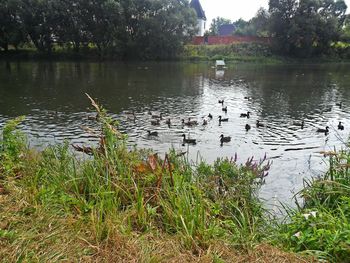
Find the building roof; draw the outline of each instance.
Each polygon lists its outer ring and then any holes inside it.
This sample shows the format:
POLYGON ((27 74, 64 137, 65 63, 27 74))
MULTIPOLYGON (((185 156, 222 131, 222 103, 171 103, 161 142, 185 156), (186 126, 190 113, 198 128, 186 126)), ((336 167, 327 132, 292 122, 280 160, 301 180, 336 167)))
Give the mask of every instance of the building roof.
POLYGON ((206 20, 206 16, 204 11, 199 1, 200 0, 192 0, 190 4, 191 8, 195 9, 197 16, 199 19, 203 19, 206 20))
POLYGON ((219 27, 218 32, 219 36, 227 36, 232 35, 235 29, 236 28, 234 24, 225 24, 220 26, 219 27))

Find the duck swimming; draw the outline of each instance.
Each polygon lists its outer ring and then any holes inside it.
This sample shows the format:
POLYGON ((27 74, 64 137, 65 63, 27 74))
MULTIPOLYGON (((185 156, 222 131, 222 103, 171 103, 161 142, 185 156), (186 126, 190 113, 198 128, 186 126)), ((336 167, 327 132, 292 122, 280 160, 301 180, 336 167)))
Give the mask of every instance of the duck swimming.
POLYGON ((229 142, 231 141, 231 137, 229 136, 225 137, 222 133, 220 137, 219 136, 221 145, 224 143, 229 142))
POLYGON ((320 128, 318 129, 317 130, 318 133, 323 133, 328 134, 329 132, 329 128, 327 125, 325 129, 320 128))
POLYGON ((227 106, 225 107, 223 107, 222 110, 223 112, 227 113, 227 106))
POLYGON ((304 127, 304 121, 300 122, 293 122, 294 127, 295 126, 297 126, 301 127, 302 130, 304 127))
POLYGON ((186 123, 184 119, 182 119, 182 124, 188 126, 194 126, 198 125, 198 122, 196 121, 191 121, 191 119, 190 117, 186 123))
POLYGON ((344 130, 344 126, 343 126, 342 122, 339 122, 338 127, 339 130, 344 130))
POLYGON ((211 115, 209 112, 208 117, 208 118, 213 119, 212 113, 211 115))
POLYGON ((250 118, 250 112, 249 111, 246 113, 241 113, 240 116, 242 118, 250 118))
POLYGON ((337 106, 341 108, 342 108, 342 102, 338 103, 336 103, 336 107, 337 106))
POLYGON ((223 105, 224 104, 224 100, 219 100, 218 103, 223 105))
POLYGON ((217 117, 219 118, 219 122, 221 123, 222 122, 228 122, 229 119, 227 118, 222 118, 222 116, 217 117))
POLYGON ((257 120, 256 123, 257 128, 265 127, 265 125, 259 122, 261 121, 257 120))
POLYGON ((158 136, 158 132, 156 131, 150 132, 152 131, 146 131, 148 132, 148 136, 153 136, 157 137, 158 136))
POLYGON ((252 127, 248 124, 245 125, 245 130, 248 132, 251 128, 252 127))
POLYGON ((187 143, 188 144, 196 145, 196 139, 187 139, 185 134, 182 135, 183 139, 183 144, 187 143))

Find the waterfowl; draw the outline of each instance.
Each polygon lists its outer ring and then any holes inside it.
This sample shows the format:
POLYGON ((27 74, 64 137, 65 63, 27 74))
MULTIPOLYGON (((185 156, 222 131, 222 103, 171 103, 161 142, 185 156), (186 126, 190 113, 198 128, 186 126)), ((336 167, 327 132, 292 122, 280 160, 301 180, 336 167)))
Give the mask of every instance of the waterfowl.
POLYGON ((209 123, 208 122, 205 118, 203 121, 203 126, 205 126, 209 123))
POLYGON ((338 107, 342 108, 342 102, 338 103, 336 103, 336 106, 340 106, 338 107))
POLYGON ((218 103, 223 105, 224 104, 224 100, 218 100, 218 103))
POLYGON ((253 99, 252 98, 252 97, 245 96, 244 99, 249 100, 253 99))
POLYGON ((198 122, 196 121, 192 121, 191 122, 190 117, 186 123, 184 119, 182 119, 182 124, 188 126, 194 126, 198 125, 198 122))
POLYGON ((344 130, 344 126, 343 126, 342 122, 339 122, 338 127, 339 130, 344 130))
POLYGON ((248 124, 245 125, 245 130, 248 132, 251 128, 252 127, 248 124))
POLYGON ((156 131, 150 132, 152 131, 148 131, 148 136, 158 136, 158 132, 156 131))
POLYGON ((259 122, 261 121, 257 120, 256 123, 257 128, 265 127, 265 125, 259 122))
POLYGON ((183 143, 186 144, 184 143, 195 145, 196 143, 196 139, 187 139, 185 134, 182 135, 183 139, 183 143))
POLYGON ((88 120, 98 120, 99 116, 97 113, 96 115, 92 116, 88 116, 88 120))
POLYGON ((219 118, 219 122, 221 123, 222 122, 228 122, 229 119, 227 118, 222 118, 222 116, 217 117, 219 118))
POLYGON ((222 144, 226 142, 230 142, 231 141, 231 137, 229 136, 225 137, 223 134, 221 134, 220 139, 220 143, 222 144))
POLYGON ((300 122, 293 122, 294 127, 295 126, 297 126, 301 127, 302 130, 304 127, 304 121, 300 122))
POLYGON ((227 106, 225 107, 223 107, 222 110, 223 112, 227 113, 227 106))
POLYGON ((157 126, 155 125, 160 125, 160 120, 158 119, 156 120, 151 120, 151 125, 157 126))
POLYGON ((211 115, 209 112, 208 117, 208 118, 213 119, 212 113, 211 115))
POLYGON ((329 128, 330 127, 326 126, 326 129, 322 129, 322 128, 317 129, 317 132, 320 133, 325 133, 325 134, 329 133, 329 128))
POLYGON ((250 112, 249 111, 246 113, 241 113, 240 116, 242 118, 250 118, 250 112))
POLYGON ((171 125, 171 120, 172 119, 168 118, 165 123, 168 125, 171 125))

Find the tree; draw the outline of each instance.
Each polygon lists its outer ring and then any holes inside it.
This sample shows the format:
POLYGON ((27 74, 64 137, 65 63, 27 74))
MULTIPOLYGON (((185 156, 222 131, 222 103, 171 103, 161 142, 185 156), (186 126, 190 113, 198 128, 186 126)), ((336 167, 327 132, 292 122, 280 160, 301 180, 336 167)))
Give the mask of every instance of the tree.
POLYGON ((268 31, 269 19, 270 19, 269 14, 267 10, 263 8, 260 8, 257 13, 251 20, 247 21, 240 19, 235 22, 234 21, 235 28, 236 27, 234 32, 233 33, 234 35, 257 36, 267 36, 269 35, 268 31))
POLYGON ((302 0, 298 1, 294 0, 270 0, 269 5, 270 17, 270 31, 274 38, 275 47, 282 53, 292 55, 303 57, 308 57, 328 52, 332 42, 337 41, 340 36, 342 27, 345 20, 345 15, 347 7, 343 0, 302 0))
POLYGON ((229 19, 221 17, 215 17, 217 18, 213 19, 209 29, 209 34, 214 36, 219 34, 219 28, 223 25, 228 24, 232 24, 232 21, 229 19))
POLYGON ((14 0, 2 0, 0 3, 0 47, 7 51, 9 45, 13 45, 16 49, 21 43, 25 41, 25 35, 22 29, 22 26, 18 18, 17 10, 18 6, 18 2, 14 0))

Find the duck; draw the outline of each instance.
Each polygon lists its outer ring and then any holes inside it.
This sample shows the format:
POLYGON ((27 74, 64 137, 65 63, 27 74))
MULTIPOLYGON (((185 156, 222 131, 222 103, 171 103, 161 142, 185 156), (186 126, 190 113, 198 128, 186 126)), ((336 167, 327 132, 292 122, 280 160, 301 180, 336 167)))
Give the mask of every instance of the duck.
POLYGON ((196 139, 187 139, 185 134, 182 135, 183 139, 183 143, 185 144, 185 143, 189 144, 196 145, 196 139))
POLYGON ((218 103, 223 105, 224 103, 224 99, 222 100, 218 100, 218 103))
POLYGON ((302 130, 304 127, 304 121, 300 122, 293 122, 294 127, 295 126, 297 126, 301 127, 302 130))
POLYGON ((320 128, 318 129, 317 130, 318 133, 323 133, 328 134, 329 132, 329 128, 327 125, 325 129, 320 128))
POLYGON ((205 118, 203 121, 203 126, 205 126, 209 123, 208 122, 205 118))
POLYGON ((340 130, 344 130, 344 126, 341 121, 340 123, 339 121, 338 128, 340 130))
POLYGON ((191 121, 191 119, 190 117, 186 123, 184 119, 182 119, 182 124, 188 126, 194 126, 198 125, 198 122, 196 121, 191 121))
POLYGON ((249 100, 253 99, 252 98, 252 97, 245 96, 244 99, 249 100))
POLYGON ((228 122, 229 119, 227 118, 222 118, 222 116, 217 117, 219 118, 219 122, 221 123, 222 122, 228 122))
POLYGON ((256 123, 257 128, 265 127, 265 125, 259 122, 261 121, 257 120, 256 123))
POLYGON ((340 106, 338 107, 342 108, 342 102, 338 103, 336 103, 336 106, 340 106))
POLYGON ((153 136, 157 137, 158 136, 158 132, 156 131, 151 132, 151 131, 148 130, 147 133, 148 131, 148 136, 153 136))
POLYGON ((229 142, 231 141, 231 137, 229 136, 225 137, 222 133, 220 137, 219 136, 221 145, 224 143, 229 142))
POLYGON ((223 107, 222 110, 223 112, 227 113, 227 106, 225 107, 223 107))
POLYGON ((211 119, 213 119, 213 117, 211 113, 209 113, 207 117, 211 119))
POLYGON ((96 115, 92 116, 88 116, 88 120, 95 120, 95 121, 99 119, 99 114, 97 113, 96 115))
POLYGON ((249 111, 246 113, 241 113, 240 116, 242 118, 250 118, 250 112, 249 111))
POLYGON ((251 128, 252 127, 248 124, 245 125, 245 130, 248 132, 251 128))
POLYGON ((156 120, 151 120, 151 125, 157 126, 155 125, 160 125, 160 120, 158 119, 156 120))

